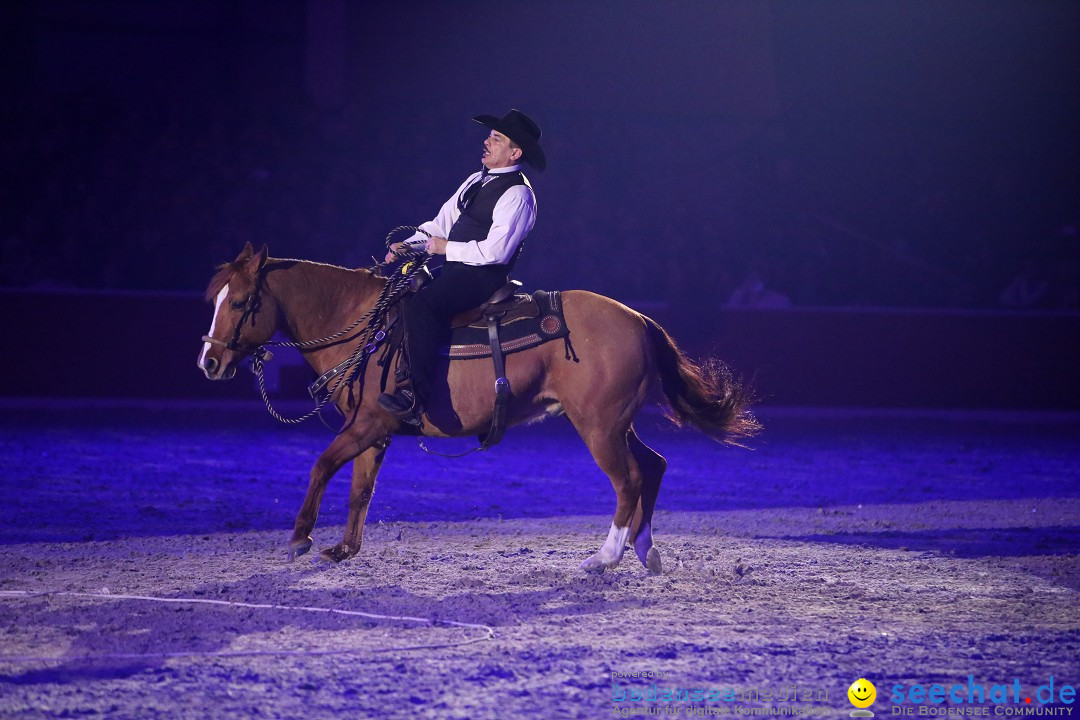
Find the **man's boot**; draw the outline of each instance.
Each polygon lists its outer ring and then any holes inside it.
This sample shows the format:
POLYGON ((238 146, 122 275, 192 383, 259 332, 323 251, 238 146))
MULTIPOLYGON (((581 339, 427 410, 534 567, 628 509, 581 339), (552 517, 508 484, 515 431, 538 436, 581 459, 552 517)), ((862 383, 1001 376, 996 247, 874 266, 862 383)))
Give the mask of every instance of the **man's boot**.
POLYGON ((393 394, 383 393, 378 396, 377 401, 380 406, 400 421, 419 426, 419 416, 422 411, 418 406, 415 394, 410 388, 399 388, 393 394))

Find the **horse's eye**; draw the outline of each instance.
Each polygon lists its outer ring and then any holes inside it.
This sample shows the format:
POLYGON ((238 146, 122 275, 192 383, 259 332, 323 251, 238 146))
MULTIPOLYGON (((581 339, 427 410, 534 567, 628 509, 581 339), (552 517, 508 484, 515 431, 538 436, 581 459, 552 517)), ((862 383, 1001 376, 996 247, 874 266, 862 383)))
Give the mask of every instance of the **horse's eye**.
POLYGON ((230 303, 231 307, 236 310, 243 310, 247 303, 246 299, 234 301, 230 303))

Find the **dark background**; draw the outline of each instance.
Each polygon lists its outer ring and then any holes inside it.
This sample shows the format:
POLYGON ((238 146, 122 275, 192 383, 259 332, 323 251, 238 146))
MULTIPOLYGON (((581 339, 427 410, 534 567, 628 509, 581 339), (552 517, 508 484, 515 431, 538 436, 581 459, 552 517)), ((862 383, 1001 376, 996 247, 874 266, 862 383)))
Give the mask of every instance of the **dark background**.
POLYGON ((0 10, 2 187, 0 283, 20 287, 202 290, 215 264, 233 257, 245 241, 269 244, 272 254, 360 266, 379 253, 388 229, 428 219, 478 162, 483 130, 468 118, 519 106, 542 124, 549 170, 532 174, 540 215, 516 274, 532 287, 590 288, 630 302, 720 307, 751 273, 795 305, 1077 309, 1078 305, 1080 120, 1079 3, 991 0, 734 2, 438 2, 350 3, 343 0, 5 2, 0 10), (1029 292, 1001 293, 1023 272, 1029 292))

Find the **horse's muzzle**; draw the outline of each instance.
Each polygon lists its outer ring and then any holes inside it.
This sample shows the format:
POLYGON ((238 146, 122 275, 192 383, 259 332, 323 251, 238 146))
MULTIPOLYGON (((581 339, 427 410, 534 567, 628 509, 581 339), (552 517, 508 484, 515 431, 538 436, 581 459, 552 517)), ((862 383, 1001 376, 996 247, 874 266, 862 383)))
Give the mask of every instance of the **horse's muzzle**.
POLYGON ((225 380, 232 379, 236 373, 236 368, 235 364, 231 364, 226 367, 222 367, 220 361, 216 358, 212 356, 201 356, 197 362, 197 366, 203 371, 207 379, 212 380, 225 380))

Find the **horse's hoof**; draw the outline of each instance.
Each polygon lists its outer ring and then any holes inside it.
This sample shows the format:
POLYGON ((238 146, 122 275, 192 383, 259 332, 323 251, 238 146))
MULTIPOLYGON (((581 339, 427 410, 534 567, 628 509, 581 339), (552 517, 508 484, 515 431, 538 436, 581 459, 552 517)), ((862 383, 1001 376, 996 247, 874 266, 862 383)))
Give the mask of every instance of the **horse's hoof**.
POLYGON ((662 574, 662 564, 660 554, 655 547, 650 547, 647 553, 646 559, 643 563, 649 574, 657 575, 662 574))
POLYGON ((304 540, 290 542, 288 555, 288 559, 291 561, 302 555, 306 554, 311 548, 313 543, 312 539, 309 537, 304 540))
POLYGON ((339 563, 351 557, 357 553, 352 551, 346 546, 340 544, 331 548, 327 548, 321 551, 318 555, 313 558, 313 562, 317 563, 322 562, 326 562, 339 563))
POLYGON ((602 574, 606 569, 616 567, 619 561, 617 560, 613 562, 603 560, 598 553, 592 556, 580 564, 580 569, 586 572, 596 574, 602 574))

